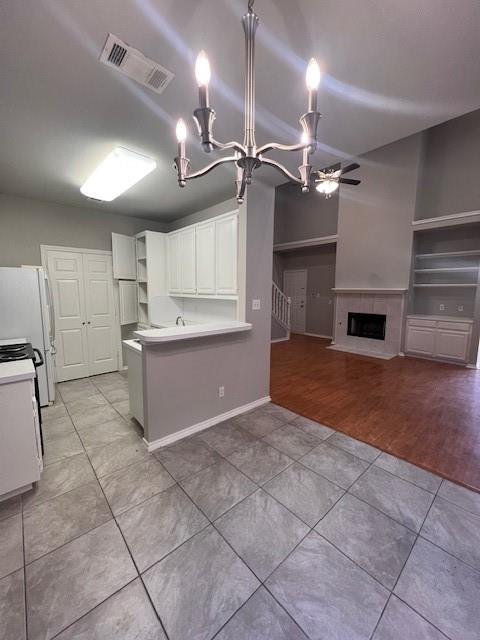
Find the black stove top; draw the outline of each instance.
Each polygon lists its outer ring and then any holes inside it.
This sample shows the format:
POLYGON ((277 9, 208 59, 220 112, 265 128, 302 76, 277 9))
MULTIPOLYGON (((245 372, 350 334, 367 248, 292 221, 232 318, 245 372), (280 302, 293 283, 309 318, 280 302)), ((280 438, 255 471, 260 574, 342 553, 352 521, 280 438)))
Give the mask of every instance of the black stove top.
POLYGON ((35 362, 36 358, 34 349, 30 343, 16 343, 18 344, 0 345, 0 362, 6 362, 27 359, 31 359, 35 362))

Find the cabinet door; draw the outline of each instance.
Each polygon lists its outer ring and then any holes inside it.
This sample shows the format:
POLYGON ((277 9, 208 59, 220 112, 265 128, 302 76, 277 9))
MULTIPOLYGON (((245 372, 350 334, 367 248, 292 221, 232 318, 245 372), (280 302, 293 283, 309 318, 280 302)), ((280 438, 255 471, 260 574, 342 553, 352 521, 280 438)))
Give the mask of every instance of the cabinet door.
POLYGON ((436 348, 435 355, 442 357, 463 361, 467 360, 469 341, 469 332, 454 331, 439 329, 438 328, 436 336, 436 348))
POLYGON ((192 294, 196 293, 196 261, 195 257, 196 253, 195 248, 195 227, 192 227, 180 232, 180 262, 181 284, 181 289, 182 293, 192 294))
POLYGON ((180 233, 173 233, 168 236, 167 248, 168 256, 168 288, 170 293, 181 293, 180 253, 180 233))
POLYGON ((216 264, 216 294, 236 295, 238 290, 237 279, 237 255, 238 235, 237 230, 238 222, 238 218, 237 214, 233 214, 215 222, 215 242, 216 264))
POLYGON ((203 223, 196 226, 196 286, 198 294, 215 294, 215 222, 211 222, 203 223))
POLYGON ((408 326, 407 331, 406 350, 409 352, 414 352, 426 355, 434 355, 435 349, 435 328, 424 328, 408 326))
POLYGON ((113 276, 116 279, 131 280, 136 280, 136 257, 135 238, 117 233, 112 233, 112 247, 113 269, 113 276))
POLYGON ((120 325, 132 324, 137 322, 137 283, 130 281, 120 281, 119 284, 120 319, 120 325))

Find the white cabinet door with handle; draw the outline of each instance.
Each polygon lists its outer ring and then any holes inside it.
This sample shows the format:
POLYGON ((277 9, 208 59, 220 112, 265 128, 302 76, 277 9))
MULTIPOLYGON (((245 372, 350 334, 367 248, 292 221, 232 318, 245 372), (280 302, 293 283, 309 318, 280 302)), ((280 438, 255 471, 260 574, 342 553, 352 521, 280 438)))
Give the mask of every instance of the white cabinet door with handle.
POLYGON ((123 325, 133 324, 137 322, 138 316, 137 289, 137 283, 133 281, 124 281, 122 279, 119 283, 119 294, 120 316, 120 324, 123 325))
POLYGON ((136 238, 116 233, 112 233, 112 248, 113 270, 113 276, 115 279, 130 280, 136 280, 137 276, 136 271, 137 267, 136 262, 136 238))
POLYGON ((234 295, 238 294, 237 275, 238 247, 238 216, 236 213, 215 221, 215 245, 216 267, 216 293, 226 295, 234 295))
POLYGON ((196 225, 196 285, 198 294, 215 294, 215 221, 207 222, 196 225))
POLYGON ((181 293, 192 294, 196 293, 196 258, 195 235, 195 227, 190 227, 179 233, 180 241, 180 262, 181 284, 181 293))

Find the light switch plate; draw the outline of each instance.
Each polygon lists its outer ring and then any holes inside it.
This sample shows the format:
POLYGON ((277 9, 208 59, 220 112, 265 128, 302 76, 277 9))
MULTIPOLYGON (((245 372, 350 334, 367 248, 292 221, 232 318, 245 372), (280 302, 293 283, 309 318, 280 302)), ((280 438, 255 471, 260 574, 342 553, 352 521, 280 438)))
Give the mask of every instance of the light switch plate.
POLYGON ((439 306, 439 310, 442 311, 446 310, 445 309, 445 305, 444 304, 440 304, 439 306))
POLYGON ((261 303, 260 299, 252 299, 252 310, 260 310, 261 306, 261 303))

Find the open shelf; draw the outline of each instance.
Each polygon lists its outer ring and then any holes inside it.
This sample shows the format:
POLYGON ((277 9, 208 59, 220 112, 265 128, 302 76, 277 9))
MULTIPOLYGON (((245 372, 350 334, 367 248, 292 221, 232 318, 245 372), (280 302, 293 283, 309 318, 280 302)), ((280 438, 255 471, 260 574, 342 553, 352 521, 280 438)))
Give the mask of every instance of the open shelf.
POLYGON ((421 259, 438 258, 442 258, 472 256, 480 256, 480 250, 469 250, 465 251, 443 252, 434 253, 430 253, 418 254, 417 253, 416 258, 421 259))
POLYGON ((474 283, 415 283, 413 286, 416 288, 447 288, 454 287, 458 288, 471 287, 476 288, 478 284, 474 283))
POLYGON ((475 272, 479 271, 479 267, 478 266, 474 267, 449 267, 435 268, 415 269, 415 273, 443 273, 466 272, 475 272))

